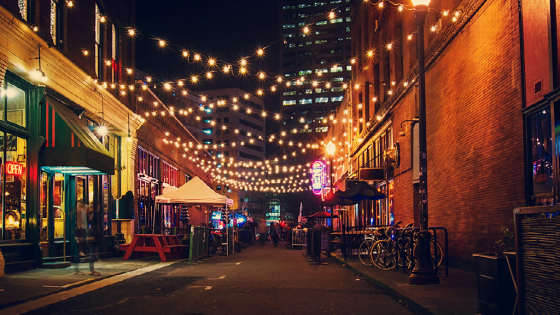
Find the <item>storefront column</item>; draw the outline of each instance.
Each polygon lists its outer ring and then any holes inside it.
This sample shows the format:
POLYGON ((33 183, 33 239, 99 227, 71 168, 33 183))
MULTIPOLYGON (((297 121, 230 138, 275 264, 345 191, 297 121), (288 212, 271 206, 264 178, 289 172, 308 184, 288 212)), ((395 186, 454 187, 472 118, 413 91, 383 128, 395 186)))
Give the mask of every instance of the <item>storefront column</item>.
POLYGON ((42 146, 44 139, 41 138, 39 129, 41 125, 40 117, 40 109, 44 104, 45 88, 41 86, 29 89, 29 106, 28 110, 29 118, 29 132, 30 136, 27 149, 28 155, 27 159, 28 177, 27 194, 26 199, 27 209, 26 213, 28 225, 26 235, 27 240, 35 246, 34 251, 37 268, 42 264, 42 253, 39 246, 40 239, 39 214, 40 209, 39 192, 40 187, 39 182, 40 175, 39 166, 39 152, 42 146))

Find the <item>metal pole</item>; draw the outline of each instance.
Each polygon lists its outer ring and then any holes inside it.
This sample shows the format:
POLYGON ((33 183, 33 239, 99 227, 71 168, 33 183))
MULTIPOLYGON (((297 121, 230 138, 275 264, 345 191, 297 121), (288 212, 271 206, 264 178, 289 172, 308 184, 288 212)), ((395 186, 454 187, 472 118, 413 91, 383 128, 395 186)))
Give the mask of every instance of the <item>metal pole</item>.
POLYGON ((420 196, 420 231, 418 235, 419 240, 418 245, 418 263, 413 270, 409 278, 409 284, 439 284, 439 279, 431 263, 430 246, 431 233, 428 229, 428 201, 427 178, 427 158, 426 125, 425 68, 424 45, 424 29, 426 16, 428 15, 428 6, 424 5, 419 5, 415 7, 415 14, 417 18, 417 30, 418 82, 419 128, 420 178, 419 188, 420 196))

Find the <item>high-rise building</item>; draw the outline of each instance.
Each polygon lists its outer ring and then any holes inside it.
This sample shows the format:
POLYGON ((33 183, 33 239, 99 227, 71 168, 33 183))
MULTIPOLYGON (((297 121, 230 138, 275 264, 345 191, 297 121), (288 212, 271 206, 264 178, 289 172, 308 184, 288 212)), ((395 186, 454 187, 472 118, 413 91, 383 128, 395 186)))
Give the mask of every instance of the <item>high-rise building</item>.
MULTIPOLYGON (((204 148, 219 160, 227 161, 232 157, 234 161, 252 165, 248 167, 239 166, 235 170, 236 176, 224 175, 224 177, 247 182, 251 181, 253 177, 257 177, 265 174, 256 174, 253 164, 262 163, 266 158, 266 151, 265 134, 266 130, 265 119, 261 114, 264 109, 264 103, 262 99, 251 95, 247 92, 237 88, 227 88, 221 89, 200 91, 196 92, 206 101, 199 104, 194 113, 187 116, 181 116, 187 127, 198 140, 204 148)), ((244 209, 255 210, 262 214, 263 203, 256 194, 249 193, 242 187, 217 183, 214 188, 219 192, 224 194, 234 201, 233 209, 244 209)))
POLYGON ((344 98, 343 82, 349 81, 351 77, 351 67, 349 61, 351 57, 350 30, 350 0, 325 0, 321 1, 299 0, 280 0, 279 28, 284 42, 280 46, 280 67, 284 82, 280 98, 283 121, 283 129, 291 134, 294 140, 308 142, 326 135, 329 126, 323 122, 334 112, 344 98), (289 82, 290 86, 285 85, 289 82))

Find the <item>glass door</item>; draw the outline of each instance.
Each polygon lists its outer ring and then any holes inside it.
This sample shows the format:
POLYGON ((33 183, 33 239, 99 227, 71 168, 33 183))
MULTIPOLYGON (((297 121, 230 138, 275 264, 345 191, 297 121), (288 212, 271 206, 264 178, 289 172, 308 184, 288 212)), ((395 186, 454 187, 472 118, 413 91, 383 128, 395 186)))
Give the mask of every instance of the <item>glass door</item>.
POLYGON ((85 247, 85 243, 87 239, 87 200, 86 196, 87 188, 86 183, 87 185, 86 177, 82 176, 76 176, 76 220, 75 224, 76 232, 76 237, 78 244, 78 250, 82 253, 84 253, 85 247))

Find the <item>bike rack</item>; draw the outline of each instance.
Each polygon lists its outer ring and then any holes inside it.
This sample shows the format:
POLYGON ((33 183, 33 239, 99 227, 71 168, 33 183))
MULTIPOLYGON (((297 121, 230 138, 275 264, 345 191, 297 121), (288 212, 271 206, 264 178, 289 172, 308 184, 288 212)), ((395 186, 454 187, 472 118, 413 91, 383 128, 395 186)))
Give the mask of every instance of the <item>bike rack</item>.
MULTIPOLYGON (((449 276, 448 267, 448 232, 446 228, 444 227, 429 227, 434 233, 434 244, 437 244, 437 231, 435 230, 442 230, 444 231, 445 239, 445 250, 444 248, 445 254, 445 272, 444 277, 451 277, 449 276)), ((436 264, 436 274, 438 270, 438 267, 436 264)))

